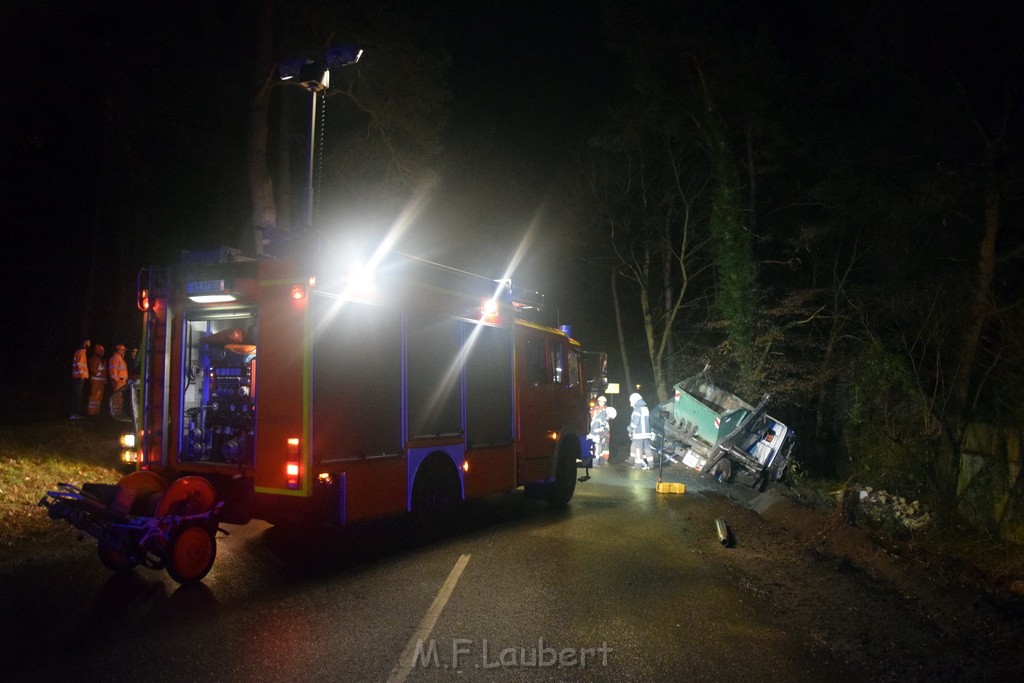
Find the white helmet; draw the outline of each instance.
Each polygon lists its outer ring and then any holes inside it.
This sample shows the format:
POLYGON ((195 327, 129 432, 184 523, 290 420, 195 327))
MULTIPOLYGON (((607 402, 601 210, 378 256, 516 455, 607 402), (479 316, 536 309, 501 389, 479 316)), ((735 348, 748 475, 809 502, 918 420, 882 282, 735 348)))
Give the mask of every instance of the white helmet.
POLYGON ((612 407, 608 407, 606 410, 606 417, 608 420, 615 419, 617 415, 617 411, 612 407))
POLYGON ((598 404, 599 404, 603 405, 607 403, 607 400, 605 396, 601 395, 596 399, 598 404))
POLYGON ((642 396, 638 393, 632 393, 629 398, 629 405, 633 406, 638 402, 642 400, 642 396))

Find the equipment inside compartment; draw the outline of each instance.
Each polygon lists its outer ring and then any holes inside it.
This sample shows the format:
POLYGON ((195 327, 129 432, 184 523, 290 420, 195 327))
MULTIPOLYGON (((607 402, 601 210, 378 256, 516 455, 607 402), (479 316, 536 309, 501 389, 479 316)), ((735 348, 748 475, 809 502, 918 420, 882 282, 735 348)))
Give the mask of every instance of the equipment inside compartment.
POLYGON ((187 321, 184 370, 183 415, 180 460, 186 462, 230 463, 248 467, 252 465, 255 437, 256 320, 254 315, 243 319, 193 319, 187 321))

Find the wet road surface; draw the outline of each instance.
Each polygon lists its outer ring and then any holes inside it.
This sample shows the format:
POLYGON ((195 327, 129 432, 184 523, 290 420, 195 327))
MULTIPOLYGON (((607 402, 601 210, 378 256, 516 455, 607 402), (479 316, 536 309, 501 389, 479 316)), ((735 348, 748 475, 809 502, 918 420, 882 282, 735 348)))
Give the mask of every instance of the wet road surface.
MULTIPOLYGON (((853 663, 841 662, 814 631, 800 628, 800 615, 767 609, 758 564, 796 561, 773 556, 770 544, 744 544, 744 534, 757 532, 755 513, 682 471, 666 472, 666 479, 687 483, 686 494, 656 494, 657 474, 615 465, 595 470, 565 511, 549 511, 544 504, 513 493, 469 504, 465 527, 432 543, 419 540, 406 524, 390 521, 342 531, 293 532, 257 523, 227 527, 231 535, 219 537, 217 563, 202 585, 180 587, 163 572, 143 568, 116 576, 99 564, 93 539, 76 542, 70 526, 58 543, 45 542, 0 565, 0 642, 5 642, 10 680, 61 678, 146 681, 283 680, 433 681, 446 680, 787 680, 857 680, 862 672, 853 663), (736 548, 722 547, 714 525, 717 517, 726 517, 736 534, 736 548)), ((737 483, 735 496, 754 495, 737 483)))

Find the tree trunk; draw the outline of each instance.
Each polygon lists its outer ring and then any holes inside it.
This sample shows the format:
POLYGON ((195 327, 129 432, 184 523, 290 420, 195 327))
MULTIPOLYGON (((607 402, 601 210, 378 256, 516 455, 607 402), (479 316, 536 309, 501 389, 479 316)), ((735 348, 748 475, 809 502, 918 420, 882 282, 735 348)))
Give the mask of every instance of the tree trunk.
MULTIPOLYGON (((667 219, 663 223, 662 266, 662 284, 664 296, 665 325, 662 333, 663 337, 658 362, 662 369, 663 376, 662 384, 665 380, 664 371, 675 372, 671 362, 666 363, 666 358, 672 360, 674 353, 671 319, 670 314, 673 310, 675 297, 672 281, 673 271, 673 262, 675 258, 671 233, 671 225, 667 219)), ((659 383, 658 390, 661 403, 668 399, 668 388, 659 383)))
POLYGON ((102 331, 95 329, 96 321, 92 319, 94 304, 96 297, 96 284, 99 274, 99 256, 101 236, 103 232, 104 221, 101 215, 103 208, 102 202, 94 211, 93 218, 93 229, 88 232, 89 246, 87 265, 87 269, 82 296, 80 339, 75 340, 79 345, 84 338, 92 338, 94 342, 98 339, 90 336, 102 331))
POLYGON ((936 515, 942 523, 947 523, 958 518, 959 482, 963 459, 962 452, 963 423, 951 425, 945 423, 937 416, 931 416, 939 425, 938 435, 932 447, 932 460, 935 464, 934 484, 936 497, 939 502, 935 509, 936 515))
POLYGON ((757 231, 757 176, 755 164, 755 160, 753 134, 753 124, 747 126, 746 135, 746 147, 748 178, 748 226, 751 233, 756 235, 757 231))
POLYGON ((730 149, 726 123, 717 108, 703 69, 699 64, 694 64, 705 106, 706 120, 706 144, 716 184, 710 224, 716 247, 715 260, 719 278, 718 303, 724 318, 729 324, 729 338, 743 378, 750 379, 755 369, 753 344, 757 302, 757 269, 754 261, 750 233, 744 223, 744 211, 737 162, 730 149))
POLYGON ((625 335, 621 316, 621 312, 617 289, 617 277, 614 267, 611 271, 611 287, 618 337, 624 372, 626 386, 631 388, 634 386, 632 380, 631 372, 625 340, 625 335))
POLYGON ((279 226, 285 230, 289 230, 293 227, 295 220, 293 213, 293 184, 291 180, 291 155, 290 151, 292 110, 289 97, 277 97, 278 101, 277 162, 277 190, 276 194, 277 206, 276 219, 279 226))
POLYGON ((995 268, 995 250, 999 227, 1000 205, 1000 197, 995 190, 991 189, 986 192, 985 201, 983 234, 979 249, 975 287, 968 307, 961 345, 960 371, 957 375, 956 393, 962 416, 969 413, 970 392, 972 387, 977 354, 984 328, 991 314, 992 309, 990 301, 991 289, 995 268))
POLYGON ((255 254, 263 253, 263 234, 265 229, 276 228, 277 219, 272 180, 269 175, 267 165, 268 111, 270 84, 274 74, 273 51, 273 0, 263 0, 254 71, 254 90, 250 108, 247 164, 252 206, 252 224, 255 254))
POLYGON ((640 297, 649 356, 653 374, 656 392, 659 398, 658 403, 664 402, 667 398, 667 389, 660 356, 655 344, 657 332, 654 325, 649 292, 645 287, 641 287, 640 297))
POLYGON ((650 277, 651 245, 646 241, 643 246, 643 261, 638 274, 638 281, 640 288, 640 299, 647 350, 653 374, 655 387, 660 398, 663 391, 664 379, 657 347, 657 332, 654 321, 654 314, 650 300, 651 294, 651 288, 656 287, 655 283, 651 282, 650 277))

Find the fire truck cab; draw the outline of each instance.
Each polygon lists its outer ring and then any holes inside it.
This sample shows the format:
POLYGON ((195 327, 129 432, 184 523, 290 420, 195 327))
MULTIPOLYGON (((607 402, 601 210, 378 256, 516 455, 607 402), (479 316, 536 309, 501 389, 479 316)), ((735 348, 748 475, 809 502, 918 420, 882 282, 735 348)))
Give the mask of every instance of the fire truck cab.
POLYGON ((339 525, 412 511, 428 520, 449 514, 458 500, 522 487, 558 506, 567 504, 575 490, 577 461, 587 453, 588 399, 606 386, 604 353, 586 353, 566 331, 526 319, 540 308, 542 296, 517 292, 508 281, 495 281, 402 254, 383 255, 370 267, 336 269, 337 262, 322 254, 250 260, 225 249, 187 254, 174 269, 147 269, 140 274, 140 306, 145 313, 141 387, 134 448, 124 456, 171 482, 186 477, 208 480, 222 505, 218 518, 236 524, 259 518, 275 524, 334 523, 339 525))

